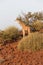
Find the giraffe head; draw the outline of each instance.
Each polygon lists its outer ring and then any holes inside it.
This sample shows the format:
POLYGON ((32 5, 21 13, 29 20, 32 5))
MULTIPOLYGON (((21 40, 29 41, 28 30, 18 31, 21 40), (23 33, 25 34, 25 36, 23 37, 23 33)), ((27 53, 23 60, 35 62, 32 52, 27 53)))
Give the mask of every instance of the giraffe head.
POLYGON ((24 24, 21 17, 17 18, 16 19, 16 23, 17 21, 20 25, 23 24, 24 24))
POLYGON ((16 18, 16 22, 20 23, 20 19, 16 18))

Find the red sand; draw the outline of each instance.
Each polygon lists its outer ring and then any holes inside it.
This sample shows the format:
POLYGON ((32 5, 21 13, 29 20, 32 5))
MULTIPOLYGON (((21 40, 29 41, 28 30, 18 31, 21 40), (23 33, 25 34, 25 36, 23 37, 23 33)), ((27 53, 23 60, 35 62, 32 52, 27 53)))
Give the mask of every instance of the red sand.
POLYGON ((0 65, 43 65, 43 50, 38 51, 34 52, 23 51, 19 51, 17 48, 18 42, 15 42, 13 43, 1 46, 0 47, 0 65))

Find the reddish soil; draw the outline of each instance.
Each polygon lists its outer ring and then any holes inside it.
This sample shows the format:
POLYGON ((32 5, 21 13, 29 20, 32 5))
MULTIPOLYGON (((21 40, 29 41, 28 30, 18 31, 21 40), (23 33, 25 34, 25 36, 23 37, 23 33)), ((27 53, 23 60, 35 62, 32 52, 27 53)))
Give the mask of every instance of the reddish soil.
POLYGON ((4 45, 0 45, 0 65, 43 65, 43 50, 38 51, 34 52, 22 51, 18 50, 17 48, 18 42, 15 42, 10 44, 4 45))

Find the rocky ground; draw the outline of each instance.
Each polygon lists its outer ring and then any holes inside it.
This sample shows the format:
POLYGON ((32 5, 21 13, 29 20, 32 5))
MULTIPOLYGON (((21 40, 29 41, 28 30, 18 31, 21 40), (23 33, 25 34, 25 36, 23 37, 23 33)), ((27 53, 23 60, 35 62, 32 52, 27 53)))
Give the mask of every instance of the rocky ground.
POLYGON ((18 41, 17 42, 9 43, 5 45, 0 45, 0 65, 43 65, 43 50, 38 51, 34 52, 22 51, 21 51, 17 49, 18 41))

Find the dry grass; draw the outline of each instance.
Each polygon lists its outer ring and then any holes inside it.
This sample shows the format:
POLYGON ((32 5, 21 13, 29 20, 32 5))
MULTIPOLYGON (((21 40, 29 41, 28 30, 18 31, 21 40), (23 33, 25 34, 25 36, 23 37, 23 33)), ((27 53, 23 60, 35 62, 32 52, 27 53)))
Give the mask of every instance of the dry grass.
POLYGON ((24 38, 20 41, 18 45, 18 49, 25 50, 29 50, 34 51, 38 50, 43 49, 43 32, 42 34, 37 32, 38 33, 32 33, 28 36, 24 38))

